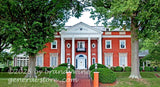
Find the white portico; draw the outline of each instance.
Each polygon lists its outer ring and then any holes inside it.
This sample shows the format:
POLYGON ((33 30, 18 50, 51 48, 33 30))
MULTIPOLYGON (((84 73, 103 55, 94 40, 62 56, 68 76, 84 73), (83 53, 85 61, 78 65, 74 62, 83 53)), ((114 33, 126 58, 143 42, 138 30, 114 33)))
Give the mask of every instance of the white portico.
POLYGON ((97 40, 97 53, 96 53, 98 56, 98 63, 102 64, 102 39, 101 41, 102 37, 102 32, 99 30, 95 29, 92 27, 84 23, 81 22, 71 27, 67 27, 66 30, 63 30, 60 32, 61 36, 61 63, 65 63, 66 58, 65 53, 66 53, 65 50, 66 46, 65 42, 66 40, 70 40, 72 41, 71 44, 72 44, 71 47, 71 60, 73 61, 71 61, 73 66, 76 66, 77 69, 86 69, 88 65, 88 69, 90 67, 91 63, 91 40, 97 40), (76 44, 75 42, 78 40, 84 40, 88 42, 84 42, 84 45, 83 42, 79 42, 76 44), (83 54, 83 51, 87 52, 87 55, 83 54), (87 43, 87 48, 85 44, 85 43, 87 43))

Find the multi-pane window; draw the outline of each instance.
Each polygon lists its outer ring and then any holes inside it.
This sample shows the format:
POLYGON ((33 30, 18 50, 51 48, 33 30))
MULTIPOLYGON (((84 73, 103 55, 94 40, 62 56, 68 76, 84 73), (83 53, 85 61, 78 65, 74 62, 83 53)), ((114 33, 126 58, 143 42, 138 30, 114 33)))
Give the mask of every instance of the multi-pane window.
POLYGON ((41 66, 42 68, 43 64, 43 56, 40 55, 36 57, 36 66, 41 66))
POLYGON ((16 61, 17 59, 15 66, 28 66, 28 64, 29 58, 27 57, 17 57, 16 61))
POLYGON ((51 56, 50 59, 50 66, 52 67, 56 67, 57 65, 57 57, 53 56, 51 56))
POLYGON ((127 53, 119 53, 119 66, 127 66, 127 53))
POLYGON ((96 62, 95 58, 92 58, 92 64, 95 64, 96 62))
POLYGON ((78 41, 78 48, 82 49, 85 48, 85 41, 78 41))
POLYGON ((106 49, 111 49, 111 40, 106 40, 106 49))
POLYGON ((57 49, 57 40, 53 40, 55 41, 51 42, 51 49, 57 49))
POLYGON ((126 41, 124 40, 120 40, 120 49, 125 49, 126 47, 126 41))
POLYGON ((112 55, 114 54, 110 53, 106 53, 105 56, 105 65, 108 66, 113 66, 113 62, 112 55))
POLYGON ((70 64, 70 58, 67 58, 67 63, 70 64))

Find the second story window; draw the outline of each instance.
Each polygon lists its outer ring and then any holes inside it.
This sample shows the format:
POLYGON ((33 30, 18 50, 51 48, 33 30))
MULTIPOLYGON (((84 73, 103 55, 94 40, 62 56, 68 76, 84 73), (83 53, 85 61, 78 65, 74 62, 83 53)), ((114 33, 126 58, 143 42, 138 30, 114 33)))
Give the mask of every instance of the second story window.
POLYGON ((53 40, 55 41, 51 42, 51 49, 57 49, 57 40, 53 40))
POLYGON ((106 40, 106 49, 111 49, 111 40, 106 40))
POLYGON ((85 41, 78 41, 77 44, 77 52, 85 52, 86 51, 85 48, 85 41))
POLYGON ((125 49, 126 47, 126 41, 124 40, 120 40, 120 49, 125 49))
POLYGON ((79 41, 78 44, 78 48, 83 49, 85 48, 85 42, 83 41, 79 41))

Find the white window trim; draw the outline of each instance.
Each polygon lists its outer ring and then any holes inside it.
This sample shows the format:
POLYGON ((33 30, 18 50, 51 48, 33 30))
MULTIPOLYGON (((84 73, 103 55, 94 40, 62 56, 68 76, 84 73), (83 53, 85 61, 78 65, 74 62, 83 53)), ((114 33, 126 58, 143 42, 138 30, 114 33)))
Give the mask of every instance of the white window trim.
POLYGON ((67 48, 70 48, 71 46, 71 44, 69 42, 67 45, 67 48))
POLYGON ((42 66, 39 67, 43 67, 44 65, 44 53, 40 53, 36 55, 36 67, 37 65, 37 58, 38 56, 42 56, 42 66))
POLYGON ((57 49, 57 40, 55 40, 53 42, 55 41, 56 43, 56 48, 52 48, 52 41, 51 43, 51 49, 57 49))
POLYGON ((68 64, 68 58, 70 60, 70 64, 71 64, 71 60, 68 56, 67 61, 68 64))
POLYGON ((128 57, 127 53, 119 53, 119 66, 124 67, 128 66, 128 57), (124 66, 120 65, 120 56, 123 55, 124 55, 126 60, 125 63, 125 65, 124 66))
MULTIPOLYGON (((113 66, 113 53, 105 53, 105 60, 107 55, 108 57, 108 55, 111 56, 111 63, 110 67, 113 66)), ((106 59, 105 61, 105 67, 106 65, 106 59)), ((107 67, 109 67, 108 65, 107 67)))
POLYGON ((120 49, 126 49, 126 40, 120 40, 119 43, 120 49), (125 45, 125 47, 123 48, 121 48, 121 42, 124 41, 125 45))
MULTIPOLYGON (((56 67, 58 66, 58 58, 56 56, 56 62, 57 62, 56 66, 53 66, 56 67)), ((52 60, 51 62, 51 60, 52 56, 50 56, 50 67, 54 67, 51 65, 52 60)))
POLYGON ((112 40, 105 40, 105 45, 105 49, 112 49, 112 40), (110 48, 107 48, 107 43, 106 42, 109 41, 110 43, 110 48))
POLYGON ((83 43, 85 49, 85 41, 81 41, 77 41, 77 47, 78 49, 78 44, 81 42, 83 43))
POLYGON ((96 64, 96 58, 94 56, 92 59, 92 66, 93 64, 93 58, 95 61, 96 64))
POLYGON ((94 48, 96 47, 96 44, 94 43, 92 43, 92 48, 94 48), (94 44, 94 47, 93 46, 94 44))

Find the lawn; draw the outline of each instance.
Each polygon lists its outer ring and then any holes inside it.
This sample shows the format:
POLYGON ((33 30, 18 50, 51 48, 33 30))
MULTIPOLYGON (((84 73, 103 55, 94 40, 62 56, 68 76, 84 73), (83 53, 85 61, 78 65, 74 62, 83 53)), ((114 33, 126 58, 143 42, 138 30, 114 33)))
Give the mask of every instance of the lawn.
MULTIPOLYGON (((44 73, 46 72, 41 73, 37 73, 38 79, 29 79, 23 78, 25 75, 25 73, 14 73, 0 72, 0 85, 1 83, 0 87, 58 87, 57 82, 56 84, 53 80, 49 79, 46 79, 49 77, 49 73, 44 73), (46 78, 43 78, 44 77, 46 78)), ((141 75, 143 79, 137 80, 133 79, 129 79, 130 72, 115 72, 117 77, 117 84, 114 86, 112 87, 160 87, 160 78, 158 78, 154 75, 157 74, 159 74, 160 76, 160 72, 141 72, 141 75)))
POLYGON ((112 87, 160 87, 160 78, 158 78, 154 75, 156 74, 160 74, 160 71, 159 73, 157 72, 141 72, 142 79, 137 80, 135 79, 130 79, 128 78, 130 74, 130 72, 116 72, 117 80, 117 84, 114 86, 112 87))

